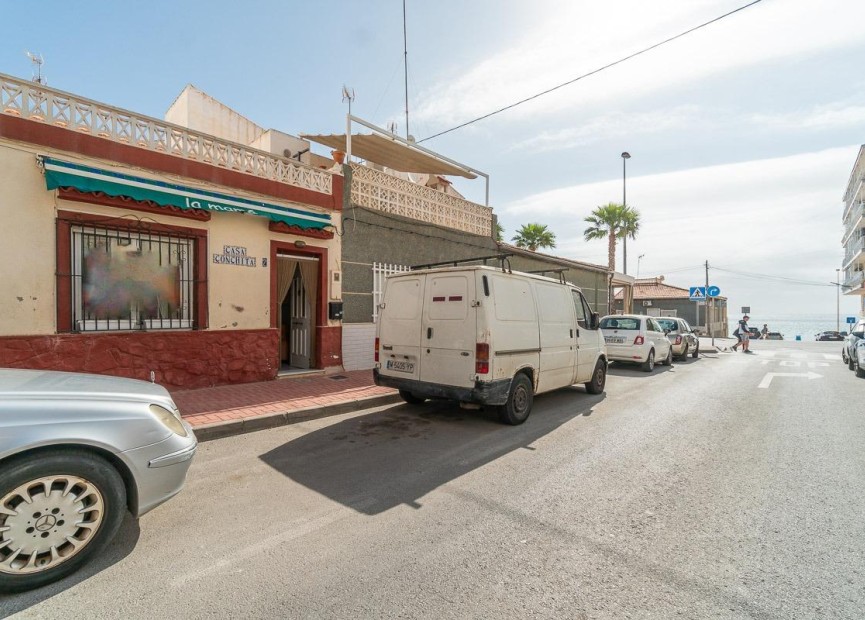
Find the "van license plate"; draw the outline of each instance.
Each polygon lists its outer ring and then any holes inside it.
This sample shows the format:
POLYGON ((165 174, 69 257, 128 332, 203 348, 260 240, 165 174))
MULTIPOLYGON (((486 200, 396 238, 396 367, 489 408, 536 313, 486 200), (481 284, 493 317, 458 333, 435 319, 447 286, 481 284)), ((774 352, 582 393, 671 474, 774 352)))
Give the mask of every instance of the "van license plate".
POLYGON ((605 341, 606 343, 615 344, 621 344, 625 341, 623 337, 605 337, 605 341))
POLYGON ((413 373, 414 369, 414 363, 405 361, 387 360, 386 369, 391 370, 408 373, 413 373))

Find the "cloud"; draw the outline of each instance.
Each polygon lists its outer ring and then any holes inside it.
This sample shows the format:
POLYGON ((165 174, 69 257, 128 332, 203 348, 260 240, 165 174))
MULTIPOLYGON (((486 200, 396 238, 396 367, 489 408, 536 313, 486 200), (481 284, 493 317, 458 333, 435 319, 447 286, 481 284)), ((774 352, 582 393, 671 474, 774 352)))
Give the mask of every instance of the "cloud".
POLYGON ((638 113, 613 112, 595 117, 576 127, 571 127, 555 131, 544 131, 533 137, 514 145, 511 150, 531 149, 535 153, 585 146, 603 140, 622 137, 632 137, 639 134, 656 134, 671 130, 675 130, 700 121, 703 116, 697 106, 685 105, 667 109, 638 113))
MULTIPOLYGON (((704 261, 731 269, 827 282, 834 278, 841 261, 841 198, 859 146, 850 146, 791 156, 700 168, 628 179, 628 199, 642 214, 642 228, 636 240, 628 243, 630 274, 634 274, 638 255, 642 254, 641 275, 686 270, 681 277, 687 282, 697 277, 704 261)), ((622 179, 616 179, 541 192, 502 206, 496 211, 508 231, 530 220, 548 225, 557 235, 556 255, 606 264, 606 241, 583 241, 584 219, 595 206, 621 198, 622 179)), ((734 285, 768 308, 779 295, 777 285, 756 281, 735 281, 735 276, 718 275, 728 288, 734 285)), ((621 270, 621 249, 617 250, 617 268, 621 270)))
POLYGON ((816 130, 822 130, 849 127, 865 123, 865 106, 838 102, 829 104, 817 106, 811 109, 782 114, 754 114, 749 117, 750 122, 756 125, 768 126, 777 129, 788 129, 797 130, 801 129, 816 130))
MULTIPOLYGON (((522 39, 505 41, 501 51, 462 70, 455 80, 452 66, 447 77, 423 93, 414 115, 430 125, 449 126, 479 116, 573 78, 742 5, 725 0, 677 3, 675 11, 658 12, 658 4, 632 0, 615 3, 564 3, 547 0, 539 4, 538 12, 549 17, 528 27, 522 39)), ((611 104, 617 107, 652 92, 705 78, 715 73, 785 60, 793 60, 822 51, 861 44, 861 24, 865 19, 865 3, 852 3, 847 0, 826 0, 818 5, 806 0, 761 3, 651 52, 505 113, 508 120, 521 120, 592 105, 611 104)))

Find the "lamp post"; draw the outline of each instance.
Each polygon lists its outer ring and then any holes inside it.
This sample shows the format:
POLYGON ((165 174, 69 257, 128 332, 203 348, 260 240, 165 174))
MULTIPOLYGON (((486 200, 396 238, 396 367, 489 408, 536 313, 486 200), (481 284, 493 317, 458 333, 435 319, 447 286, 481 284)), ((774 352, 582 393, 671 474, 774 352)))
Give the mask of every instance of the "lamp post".
POLYGON ((840 291, 841 287, 840 274, 840 268, 836 268, 836 331, 840 331, 840 291))
POLYGON ((638 257, 638 264, 637 269, 636 276, 638 279, 640 272, 640 265, 641 259, 646 255, 644 254, 640 254, 638 257))
MULTIPOLYGON (((623 207, 627 207, 626 198, 626 162, 632 156, 627 152, 623 152, 621 155, 623 162, 623 207)), ((627 233, 623 239, 623 273, 627 276, 627 233)))

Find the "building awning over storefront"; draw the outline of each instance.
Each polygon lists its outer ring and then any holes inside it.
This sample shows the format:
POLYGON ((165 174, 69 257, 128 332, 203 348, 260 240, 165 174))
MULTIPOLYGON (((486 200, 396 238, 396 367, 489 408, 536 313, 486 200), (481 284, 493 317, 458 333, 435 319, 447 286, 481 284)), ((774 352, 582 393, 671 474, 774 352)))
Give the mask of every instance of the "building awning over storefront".
MULTIPOLYGON (((406 172, 459 176, 471 179, 477 178, 476 174, 469 170, 439 158, 429 153, 378 134, 351 134, 352 155, 395 170, 406 172)), ((319 143, 344 152, 347 150, 346 134, 333 134, 323 135, 301 134, 302 138, 319 143)))
POLYGON ((330 214, 316 212, 296 207, 287 207, 220 193, 100 169, 42 156, 47 188, 51 190, 60 187, 73 188, 82 192, 100 192, 113 197, 125 197, 141 201, 149 201, 162 206, 172 206, 184 209, 200 209, 218 212, 246 213, 265 217, 275 222, 281 222, 304 229, 322 229, 332 224, 330 214))

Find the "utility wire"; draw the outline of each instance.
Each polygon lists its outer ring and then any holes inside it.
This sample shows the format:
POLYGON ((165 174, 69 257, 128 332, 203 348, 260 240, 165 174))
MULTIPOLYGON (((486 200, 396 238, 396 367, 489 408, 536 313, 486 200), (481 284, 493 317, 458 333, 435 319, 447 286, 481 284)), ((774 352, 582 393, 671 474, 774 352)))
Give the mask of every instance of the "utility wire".
POLYGON ((713 19, 698 25, 676 35, 636 52, 558 85, 526 98, 441 132, 431 135, 417 142, 421 143, 427 141, 462 128, 518 106, 581 80, 629 60, 680 38, 750 7, 763 0, 754 0, 749 3, 713 19))
POLYGON ((774 275, 749 272, 744 272, 727 269, 713 265, 712 264, 711 268, 718 271, 737 275, 748 278, 766 281, 776 281, 794 284, 816 286, 835 287, 836 283, 825 283, 774 275))

